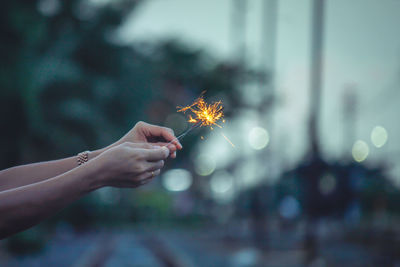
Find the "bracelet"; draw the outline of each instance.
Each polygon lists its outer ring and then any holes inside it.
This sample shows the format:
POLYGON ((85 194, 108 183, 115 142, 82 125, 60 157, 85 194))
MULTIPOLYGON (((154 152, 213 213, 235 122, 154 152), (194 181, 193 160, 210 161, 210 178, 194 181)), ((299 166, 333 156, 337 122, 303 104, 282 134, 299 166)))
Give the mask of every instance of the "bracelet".
POLYGON ((81 165, 87 162, 89 158, 89 152, 91 151, 86 151, 79 153, 77 156, 77 161, 78 165, 81 165))

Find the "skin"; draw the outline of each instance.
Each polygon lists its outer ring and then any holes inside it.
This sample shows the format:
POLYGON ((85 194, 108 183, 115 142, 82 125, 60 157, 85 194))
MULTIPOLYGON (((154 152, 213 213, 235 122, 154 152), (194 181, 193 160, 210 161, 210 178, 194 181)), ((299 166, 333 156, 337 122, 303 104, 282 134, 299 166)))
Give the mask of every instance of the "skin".
POLYGON ((177 150, 182 149, 181 144, 176 139, 171 129, 148 124, 140 121, 128 133, 115 143, 105 148, 90 152, 88 162, 78 167, 76 157, 52 161, 19 166, 0 171, 0 239, 4 238, 29 228, 37 224, 86 194, 103 187, 110 186, 122 188, 126 187, 133 188, 146 184, 159 174, 164 164, 164 160, 170 157, 175 158, 177 150))

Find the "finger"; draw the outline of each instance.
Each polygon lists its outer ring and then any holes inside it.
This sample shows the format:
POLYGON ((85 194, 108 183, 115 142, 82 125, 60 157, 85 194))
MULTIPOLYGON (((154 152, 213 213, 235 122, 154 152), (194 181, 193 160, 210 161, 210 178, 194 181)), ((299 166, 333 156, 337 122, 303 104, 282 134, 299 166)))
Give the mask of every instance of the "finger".
POLYGON ((153 177, 153 178, 159 175, 160 175, 161 171, 160 169, 153 171, 152 175, 153 177))
POLYGON ((158 147, 160 148, 148 149, 143 149, 143 151, 144 159, 148 161, 157 161, 166 159, 169 155, 169 149, 166 147, 158 147))
POLYGON ((158 170, 150 171, 144 173, 138 176, 137 178, 139 181, 140 184, 143 180, 147 180, 150 179, 150 180, 159 175, 161 171, 159 168, 158 170))
POLYGON ((148 179, 141 180, 139 183, 140 186, 144 185, 148 183, 153 179, 151 178, 146 178, 148 179))
POLYGON ((164 160, 160 160, 158 161, 152 162, 148 162, 146 166, 146 172, 150 172, 155 171, 159 169, 163 168, 164 164, 164 160))
POLYGON ((150 125, 146 125, 146 127, 150 134, 154 136, 159 136, 164 138, 167 142, 171 142, 175 145, 176 145, 178 149, 182 149, 182 145, 180 144, 179 140, 177 140, 172 129, 148 124, 150 125))
POLYGON ((170 151, 170 152, 171 157, 173 153, 178 149, 176 145, 172 143, 158 142, 153 144, 155 144, 155 146, 166 146, 170 151))
POLYGON ((170 155, 169 156, 174 159, 176 158, 176 150, 172 151, 170 149, 170 155))
POLYGON ((147 173, 146 179, 145 177, 141 182, 144 184, 146 184, 152 180, 157 176, 160 175, 161 171, 161 169, 160 171, 159 169, 154 171, 147 173))
POLYGON ((157 142, 158 143, 153 143, 152 142, 153 146, 157 147, 161 147, 166 146, 171 152, 172 150, 172 152, 177 150, 177 148, 173 143, 157 142))
MULTIPOLYGON (((151 149, 158 149, 164 145, 160 145, 160 143, 141 143, 125 142, 124 145, 125 145, 132 148, 136 148, 151 149), (158 145, 153 145, 156 144, 158 145)), ((176 148, 174 145, 170 144, 171 145, 165 146, 170 150, 170 154, 172 154, 175 150, 176 152, 176 148)))
POLYGON ((139 148, 148 149, 152 149, 155 147, 151 144, 147 143, 136 143, 130 142, 126 142, 123 144, 132 148, 139 148))

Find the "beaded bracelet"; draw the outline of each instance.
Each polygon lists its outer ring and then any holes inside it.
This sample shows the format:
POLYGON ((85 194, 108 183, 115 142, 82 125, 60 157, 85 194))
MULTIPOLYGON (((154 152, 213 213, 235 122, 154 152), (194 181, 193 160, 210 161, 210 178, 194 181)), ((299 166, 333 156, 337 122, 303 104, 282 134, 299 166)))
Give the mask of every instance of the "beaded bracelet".
POLYGON ((77 161, 78 165, 81 165, 87 162, 89 157, 89 152, 91 151, 86 151, 79 153, 77 156, 77 161))

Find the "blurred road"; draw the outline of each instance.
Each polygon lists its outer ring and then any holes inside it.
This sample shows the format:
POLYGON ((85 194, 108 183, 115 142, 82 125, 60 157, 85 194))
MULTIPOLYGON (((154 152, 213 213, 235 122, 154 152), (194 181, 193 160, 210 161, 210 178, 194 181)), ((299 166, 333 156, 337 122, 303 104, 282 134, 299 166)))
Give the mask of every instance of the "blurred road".
POLYGON ((250 266, 371 266, 378 262, 379 258, 376 252, 364 246, 345 241, 332 230, 330 235, 320 237, 318 243, 318 256, 306 265, 307 251, 302 241, 304 236, 296 229, 273 231, 268 232, 268 244, 263 248, 256 248, 253 244, 251 235, 245 234, 243 229, 232 227, 219 227, 221 228, 180 230, 169 229, 155 231, 147 229, 147 230, 104 231, 76 234, 58 233, 47 243, 45 248, 40 254, 21 257, 15 257, 2 253, 0 257, 0 266, 8 267, 31 266, 54 266, 61 267, 66 266, 83 267, 102 266, 107 267, 130 266, 135 267, 150 266, 154 267, 163 266, 175 267, 210 266, 231 266, 235 267, 250 266))

